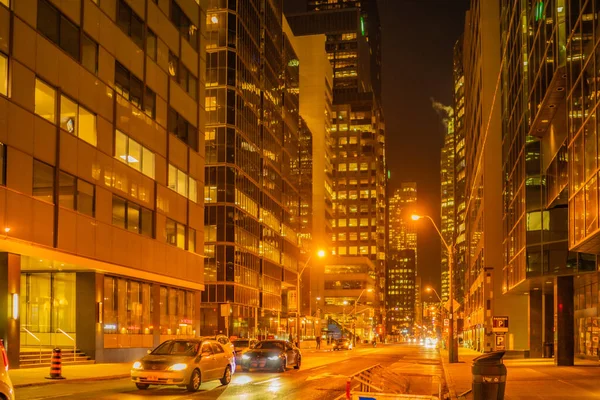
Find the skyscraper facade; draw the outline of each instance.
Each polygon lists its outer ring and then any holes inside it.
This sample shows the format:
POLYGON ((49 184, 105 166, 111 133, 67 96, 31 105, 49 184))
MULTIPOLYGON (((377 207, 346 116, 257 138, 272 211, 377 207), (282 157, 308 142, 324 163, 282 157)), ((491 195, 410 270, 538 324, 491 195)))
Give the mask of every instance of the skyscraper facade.
POLYGON ((597 301, 597 232, 598 228, 597 102, 593 84, 597 79, 597 71, 592 62, 598 55, 598 38, 593 34, 595 17, 599 8, 597 2, 576 3, 562 2, 545 4, 538 1, 533 8, 503 1, 502 17, 504 64, 503 84, 515 82, 503 95, 504 125, 504 173, 507 177, 505 185, 505 253, 504 292, 510 294, 527 292, 529 301, 529 344, 531 355, 541 355, 543 343, 553 343, 555 363, 559 365, 573 365, 575 357, 588 357, 598 351, 598 335, 594 326, 598 324, 597 301), (531 31, 531 37, 525 41, 519 30, 531 31), (514 61, 516 56, 527 60, 527 67, 514 61))
POLYGON ((493 316, 509 317, 510 329, 505 339, 509 348, 523 350, 527 348, 527 327, 521 312, 526 304, 526 298, 497 296, 502 292, 503 270, 502 223, 503 213, 502 190, 502 158, 501 147, 502 133, 501 108, 498 99, 500 89, 498 83, 501 62, 499 48, 500 44, 499 7, 498 3, 473 0, 466 17, 463 45, 464 92, 465 99, 464 114, 466 176, 465 209, 465 233, 466 245, 464 303, 456 312, 458 316, 455 332, 460 330, 460 319, 464 322, 463 336, 465 344, 479 351, 490 351, 495 349, 498 342, 493 331, 493 316))
MULTIPOLYGON (((454 96, 453 112, 454 132, 454 208, 455 222, 454 237, 455 249, 453 271, 454 297, 460 304, 464 303, 466 245, 466 226, 465 222, 466 198, 466 185, 467 167, 466 163, 465 112, 465 93, 464 88, 465 80, 463 64, 463 41, 462 36, 454 46, 453 68, 454 96)), ((444 288, 442 288, 442 297, 447 298, 447 291, 444 295, 444 288)))
MULTIPOLYGON (((453 244, 455 232, 455 164, 454 160, 455 154, 455 134, 453 114, 453 109, 448 107, 447 116, 443 118, 444 126, 446 131, 444 137, 444 145, 441 151, 440 173, 441 183, 441 221, 440 230, 445 241, 449 244, 453 244)), ((449 300, 449 259, 446 247, 442 244, 441 269, 441 297, 444 303, 449 300)))
POLYGON ((207 290, 203 294, 202 313, 203 317, 202 334, 213 334, 219 331, 240 336, 254 335, 259 332, 278 333, 282 330, 281 312, 296 312, 296 297, 286 295, 296 283, 299 266, 298 231, 299 198, 298 183, 294 178, 293 167, 299 165, 298 157, 299 101, 297 56, 283 34, 282 0, 263 0, 228 2, 210 0, 207 21, 207 118, 205 144, 207 153, 206 178, 209 182, 205 190, 205 222, 207 234, 205 240, 207 290), (219 307, 224 302, 230 306, 219 307))
MULTIPOLYGON (((204 287, 202 251, 203 247, 202 198, 204 174, 204 134, 205 2, 160 1, 66 1, 0 1, 0 175, 0 224, 2 235, 0 250, 0 336, 4 341, 12 369, 21 366, 20 350, 40 345, 47 348, 75 346, 98 363, 135 360, 166 339, 194 337, 200 332, 200 294, 204 287)), ((50 354, 41 352, 39 362, 50 363, 50 354)))
POLYGON ((386 286, 387 332, 391 335, 395 336, 412 332, 412 328, 415 321, 415 293, 416 284, 415 261, 415 252, 411 249, 404 250, 391 250, 386 273, 386 286))
POLYGON ((308 7, 312 12, 287 16, 295 36, 326 34, 325 48, 333 70, 333 105, 331 135, 333 175, 333 223, 332 244, 333 254, 340 256, 366 256, 374 263, 376 276, 375 297, 377 312, 376 323, 383 334, 386 232, 386 210, 385 127, 379 91, 380 81, 380 27, 376 2, 349 3, 338 2, 338 7, 323 7, 311 2, 308 7))

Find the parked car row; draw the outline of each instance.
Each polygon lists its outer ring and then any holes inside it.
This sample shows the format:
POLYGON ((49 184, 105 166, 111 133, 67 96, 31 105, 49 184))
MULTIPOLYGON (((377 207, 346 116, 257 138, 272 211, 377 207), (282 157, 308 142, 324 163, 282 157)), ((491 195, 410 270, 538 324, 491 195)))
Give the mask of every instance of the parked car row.
POLYGON ((131 372, 131 378, 139 390, 145 390, 151 385, 174 385, 187 388, 191 393, 198 390, 202 383, 214 380, 219 380, 224 386, 229 384, 238 364, 244 372, 254 369, 271 369, 283 372, 292 366, 296 369, 300 369, 302 357, 300 351, 293 343, 283 340, 269 340, 259 341, 252 339, 239 339, 232 342, 225 336, 219 335, 210 337, 203 337, 192 339, 178 339, 165 341, 141 359, 133 364, 131 372))

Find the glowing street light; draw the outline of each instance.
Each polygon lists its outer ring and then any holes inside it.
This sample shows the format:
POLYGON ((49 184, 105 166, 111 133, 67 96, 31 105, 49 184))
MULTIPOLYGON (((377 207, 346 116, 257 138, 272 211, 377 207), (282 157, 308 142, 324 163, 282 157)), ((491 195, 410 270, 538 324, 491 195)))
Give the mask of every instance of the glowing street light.
MULTIPOLYGON (((296 326, 298 341, 299 343, 300 337, 299 339, 300 333, 299 327, 300 325, 300 303, 301 305, 300 298, 300 285, 301 277, 304 271, 308 266, 313 254, 311 254, 306 261, 303 267, 297 275, 297 308, 296 312, 297 318, 296 326)), ((325 250, 319 249, 316 254, 320 258, 324 258, 326 255, 325 250)))
MULTIPOLYGON (((447 243, 444 237, 433 219, 429 215, 422 216, 415 214, 411 216, 412 221, 417 221, 423 218, 429 219, 439 236, 448 254, 449 291, 449 327, 448 331, 449 351, 449 363, 458 363, 458 354, 457 341, 455 337, 454 326, 454 308, 453 304, 454 300, 453 295, 453 265, 454 259, 453 246, 447 243)), ((434 291, 439 299, 439 295, 434 291)))

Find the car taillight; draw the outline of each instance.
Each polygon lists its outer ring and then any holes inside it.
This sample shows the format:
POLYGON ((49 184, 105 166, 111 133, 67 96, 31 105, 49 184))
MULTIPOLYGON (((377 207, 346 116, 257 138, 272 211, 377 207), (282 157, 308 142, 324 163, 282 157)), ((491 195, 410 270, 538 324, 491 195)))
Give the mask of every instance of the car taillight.
POLYGON ((0 347, 0 351, 2 354, 3 362, 5 366, 5 370, 8 371, 9 367, 9 365, 6 351, 5 351, 4 347, 0 347))

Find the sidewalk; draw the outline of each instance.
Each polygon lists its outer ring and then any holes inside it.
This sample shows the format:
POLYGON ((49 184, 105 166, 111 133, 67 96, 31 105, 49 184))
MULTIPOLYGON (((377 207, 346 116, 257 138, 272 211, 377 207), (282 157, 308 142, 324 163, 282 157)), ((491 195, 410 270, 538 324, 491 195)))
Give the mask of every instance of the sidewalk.
MULTIPOLYGON (((536 359, 510 359, 503 361, 507 368, 507 380, 505 396, 505 400, 556 399, 571 399, 575 400, 596 399, 600 398, 600 387, 596 384, 600 379, 600 363, 596 361, 576 360, 576 365, 572 367, 555 367, 553 359, 534 358, 536 359)), ((472 382, 471 365, 474 358, 483 354, 469 349, 459 348, 459 363, 449 365, 447 351, 441 350, 442 362, 450 399, 457 400, 457 396, 472 388, 472 382)), ((472 393, 460 399, 473 399, 472 393)))
POLYGON ((98 364, 76 365, 66 365, 62 367, 62 376, 67 379, 59 380, 51 380, 44 378, 49 376, 49 367, 37 368, 15 369, 9 370, 9 375, 15 388, 44 385, 58 383, 65 383, 75 381, 93 381, 124 378, 129 377, 132 363, 116 363, 114 364, 98 364))

